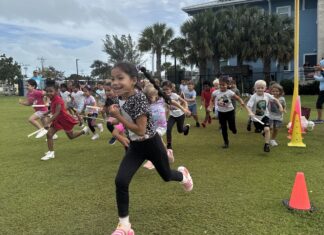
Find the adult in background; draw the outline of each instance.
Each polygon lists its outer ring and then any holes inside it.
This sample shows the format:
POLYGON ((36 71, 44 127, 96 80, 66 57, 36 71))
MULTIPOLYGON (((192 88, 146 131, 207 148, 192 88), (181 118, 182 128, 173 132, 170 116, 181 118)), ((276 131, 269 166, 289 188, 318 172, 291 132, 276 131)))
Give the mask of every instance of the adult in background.
POLYGON ((31 79, 36 81, 37 85, 37 89, 39 90, 43 90, 45 89, 44 82, 44 81, 41 75, 40 76, 37 70, 34 70, 33 73, 33 77, 31 79))
POLYGON ((316 103, 317 113, 317 120, 315 120, 315 122, 320 123, 324 122, 324 120, 322 120, 322 106, 324 102, 324 60, 323 58, 320 62, 320 66, 317 66, 316 69, 314 76, 315 81, 319 81, 319 93, 318 98, 316 103))

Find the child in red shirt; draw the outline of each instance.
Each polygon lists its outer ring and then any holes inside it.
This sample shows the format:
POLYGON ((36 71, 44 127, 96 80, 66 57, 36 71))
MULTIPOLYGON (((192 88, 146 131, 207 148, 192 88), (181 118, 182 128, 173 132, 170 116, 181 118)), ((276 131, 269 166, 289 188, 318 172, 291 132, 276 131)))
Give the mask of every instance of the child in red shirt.
POLYGON ((50 111, 52 114, 47 123, 46 128, 49 128, 47 134, 47 140, 48 150, 49 150, 41 160, 47 160, 51 159, 55 157, 54 153, 53 142, 53 135, 58 131, 62 129, 64 130, 69 139, 73 139, 78 137, 81 135, 88 133, 88 127, 83 128, 82 130, 77 132, 73 132, 74 125, 78 124, 78 121, 73 118, 67 111, 64 105, 64 101, 59 95, 57 88, 54 84, 51 84, 46 86, 46 95, 50 98, 51 102, 50 111))
POLYGON ((208 109, 210 103, 212 91, 211 90, 211 83, 208 81, 204 81, 203 84, 203 90, 201 94, 201 102, 203 106, 204 104, 205 110, 205 118, 203 122, 200 124, 204 127, 206 127, 206 122, 211 123, 211 119, 210 112, 208 109))

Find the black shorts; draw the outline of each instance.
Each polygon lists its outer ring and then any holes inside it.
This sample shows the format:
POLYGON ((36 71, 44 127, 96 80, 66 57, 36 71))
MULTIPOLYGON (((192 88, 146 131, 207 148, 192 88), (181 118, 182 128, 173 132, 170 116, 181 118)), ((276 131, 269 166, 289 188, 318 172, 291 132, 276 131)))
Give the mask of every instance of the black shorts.
POLYGON ((270 127, 269 117, 265 116, 260 120, 265 124, 263 125, 260 123, 256 121, 253 121, 254 123, 255 128, 261 130, 263 130, 265 126, 266 127, 270 127))
POLYGON ((324 91, 320 91, 316 104, 316 108, 318 109, 322 109, 322 106, 324 102, 324 91))

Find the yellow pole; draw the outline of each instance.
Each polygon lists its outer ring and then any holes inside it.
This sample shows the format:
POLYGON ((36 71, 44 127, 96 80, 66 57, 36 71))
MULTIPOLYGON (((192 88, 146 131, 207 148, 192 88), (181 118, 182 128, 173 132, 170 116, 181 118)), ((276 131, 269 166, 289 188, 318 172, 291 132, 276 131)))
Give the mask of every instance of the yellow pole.
POLYGON ((290 122, 292 122, 295 108, 295 103, 297 98, 299 94, 298 90, 299 88, 299 8, 300 10, 299 0, 295 0, 295 12, 294 16, 295 16, 294 22, 295 20, 294 31, 294 88, 292 100, 290 118, 290 122))

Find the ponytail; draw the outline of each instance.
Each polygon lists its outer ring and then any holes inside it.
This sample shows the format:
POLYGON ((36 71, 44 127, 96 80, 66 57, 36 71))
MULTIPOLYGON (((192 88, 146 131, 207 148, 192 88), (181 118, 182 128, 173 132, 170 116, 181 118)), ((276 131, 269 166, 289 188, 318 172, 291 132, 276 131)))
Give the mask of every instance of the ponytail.
POLYGON ((150 82, 158 92, 158 96, 163 98, 168 105, 172 104, 171 103, 171 100, 169 96, 167 96, 155 82, 154 79, 152 79, 151 75, 147 72, 145 67, 141 67, 140 70, 144 75, 150 82))

